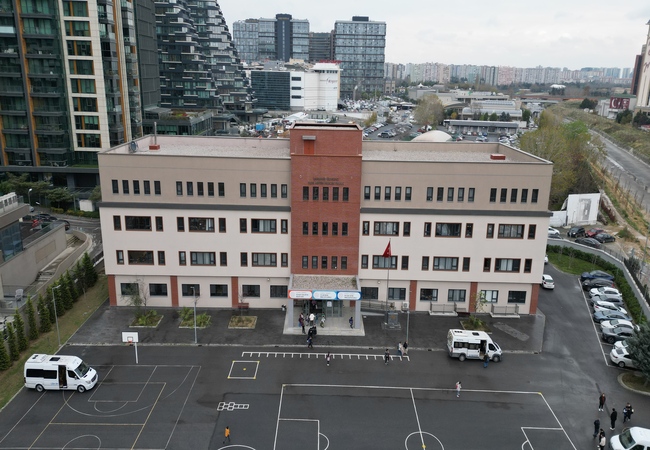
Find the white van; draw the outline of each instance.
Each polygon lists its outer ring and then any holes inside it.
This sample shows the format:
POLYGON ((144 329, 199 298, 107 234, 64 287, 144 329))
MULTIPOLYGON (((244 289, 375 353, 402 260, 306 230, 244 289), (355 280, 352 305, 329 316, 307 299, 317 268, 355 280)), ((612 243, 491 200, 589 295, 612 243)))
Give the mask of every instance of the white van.
POLYGON ((25 387, 35 389, 39 392, 46 390, 76 390, 80 393, 92 388, 97 383, 98 377, 97 372, 76 356, 34 354, 25 362, 24 373, 25 387))
POLYGON ((645 428, 637 427, 625 428, 622 433, 611 438, 609 444, 609 449, 616 450, 646 449, 650 448, 650 430, 645 428))
POLYGON ((490 360, 497 362, 501 361, 502 351, 496 342, 494 342, 486 332, 478 331, 470 331, 458 329, 449 329, 447 343, 449 357, 456 357, 463 362, 466 358, 475 359, 484 359, 486 352, 490 360))

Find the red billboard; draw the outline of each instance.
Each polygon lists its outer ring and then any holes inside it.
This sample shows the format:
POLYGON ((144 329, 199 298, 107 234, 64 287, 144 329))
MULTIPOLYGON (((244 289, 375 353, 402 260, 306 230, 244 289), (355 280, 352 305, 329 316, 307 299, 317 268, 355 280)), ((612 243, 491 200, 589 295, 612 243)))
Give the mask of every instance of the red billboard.
POLYGON ((610 100, 610 109, 617 109, 622 110, 629 109, 630 99, 631 98, 611 97, 610 100))

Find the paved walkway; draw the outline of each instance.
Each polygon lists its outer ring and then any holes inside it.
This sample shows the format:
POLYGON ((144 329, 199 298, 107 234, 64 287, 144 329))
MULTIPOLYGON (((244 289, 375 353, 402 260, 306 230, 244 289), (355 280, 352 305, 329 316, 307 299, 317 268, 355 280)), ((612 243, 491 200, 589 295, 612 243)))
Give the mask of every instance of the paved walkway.
MULTIPOLYGON (((319 333, 314 340, 314 348, 329 347, 375 349, 396 349, 398 342, 408 341, 411 349, 434 350, 445 350, 447 331, 451 328, 461 328, 460 317, 447 317, 431 316, 427 313, 418 312, 409 314, 399 313, 400 330, 384 329, 384 315, 363 315, 363 336, 351 336, 327 327, 318 328, 319 333)), ((181 328, 177 310, 168 308, 155 308, 164 317, 156 329, 129 327, 134 317, 134 309, 130 307, 111 307, 106 301, 68 341, 69 345, 122 345, 121 332, 126 331, 138 331, 140 345, 194 345, 194 328, 181 328)), ((306 338, 298 332, 297 322, 295 328, 284 330, 290 325, 285 323, 286 312, 276 309, 253 309, 244 314, 257 317, 256 329, 229 329, 228 324, 232 315, 239 315, 240 311, 222 310, 199 310, 199 314, 205 312, 211 316, 211 324, 207 329, 197 329, 198 345, 212 345, 260 347, 278 346, 287 347, 306 347, 306 338)), ((537 315, 518 318, 493 318, 486 315, 482 317, 491 330, 493 339, 501 346, 505 353, 512 352, 538 353, 542 351, 545 317, 540 311, 537 315)))

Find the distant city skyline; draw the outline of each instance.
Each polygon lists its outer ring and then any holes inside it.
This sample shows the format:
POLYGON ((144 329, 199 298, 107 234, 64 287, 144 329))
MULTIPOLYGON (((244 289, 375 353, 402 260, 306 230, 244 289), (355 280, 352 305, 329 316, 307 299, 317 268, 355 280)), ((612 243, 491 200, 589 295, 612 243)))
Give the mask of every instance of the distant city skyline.
POLYGON ((635 58, 646 39, 650 17, 650 4, 631 0, 612 2, 601 0, 548 1, 543 4, 507 1, 496 4, 477 0, 470 0, 458 7, 421 0, 413 0, 404 4, 384 3, 366 0, 349 1, 331 0, 321 9, 310 2, 286 0, 279 6, 272 2, 255 1, 246 3, 221 0, 219 4, 231 32, 233 22, 253 18, 268 18, 280 13, 290 14, 296 19, 308 19, 311 32, 327 32, 332 30, 336 20, 349 20, 354 16, 367 16, 374 21, 384 21, 387 25, 386 62, 406 64, 411 63, 441 62, 447 64, 465 64, 522 67, 555 67, 575 70, 584 67, 633 67, 635 58))

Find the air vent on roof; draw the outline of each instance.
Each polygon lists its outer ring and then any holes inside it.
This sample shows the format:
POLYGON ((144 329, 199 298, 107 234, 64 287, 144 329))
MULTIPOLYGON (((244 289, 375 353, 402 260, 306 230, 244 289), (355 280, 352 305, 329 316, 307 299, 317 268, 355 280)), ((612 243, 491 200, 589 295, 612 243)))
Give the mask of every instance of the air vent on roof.
POLYGON ((494 153, 490 155, 490 159, 493 160, 505 160, 506 158, 504 154, 494 154, 494 153))

